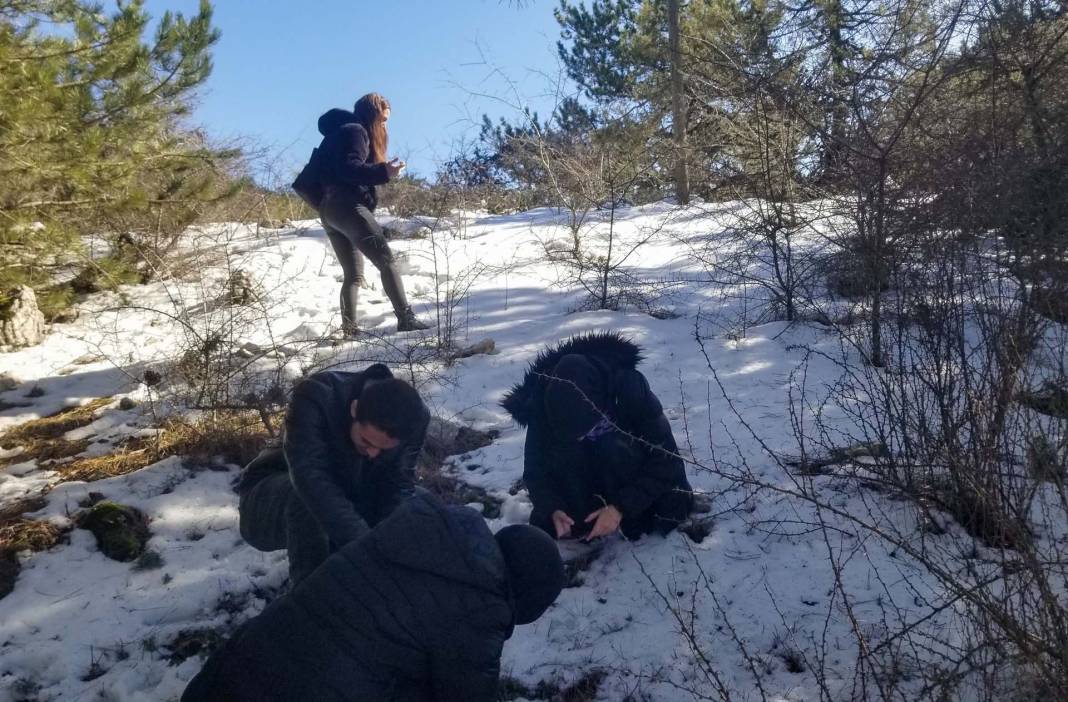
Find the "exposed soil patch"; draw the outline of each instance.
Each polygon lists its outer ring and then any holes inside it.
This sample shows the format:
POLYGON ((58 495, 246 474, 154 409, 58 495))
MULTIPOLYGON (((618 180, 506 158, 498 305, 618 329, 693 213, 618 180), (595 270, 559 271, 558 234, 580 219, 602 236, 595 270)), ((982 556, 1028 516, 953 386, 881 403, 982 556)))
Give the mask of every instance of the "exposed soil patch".
POLYGON ((433 417, 427 433, 427 440, 417 463, 416 476, 418 484, 448 503, 464 505, 479 502, 483 507, 483 515, 488 518, 499 518, 502 501, 480 488, 468 484, 442 470, 447 457, 468 453, 488 445, 498 436, 495 432, 484 432, 433 417))
POLYGON ((498 700, 505 702, 522 698, 533 700, 547 700, 551 702, 591 702, 596 699, 599 690, 607 676, 607 672, 597 667, 586 672, 570 685, 564 686, 556 682, 542 680, 531 687, 514 678, 503 676, 500 681, 498 689, 498 700))
POLYGON ((989 547, 998 548, 1018 549, 1024 544, 1030 543, 1032 538, 1026 524, 1016 517, 1008 513, 996 496, 984 494, 974 489, 951 489, 944 490, 941 496, 941 504, 966 531, 989 547))
POLYGON ((578 587, 584 584, 584 573, 589 570, 594 561, 602 554, 603 546, 593 546, 587 551, 564 561, 565 582, 564 589, 578 587))
POLYGON ((7 596, 14 588, 20 569, 20 565, 16 556, 12 553, 0 553, 0 599, 7 596))
POLYGON ((210 629, 190 629, 178 633, 176 637, 164 647, 170 652, 167 658, 171 665, 177 665, 194 656, 199 655, 206 657, 212 653, 224 641, 224 637, 220 632, 210 629))

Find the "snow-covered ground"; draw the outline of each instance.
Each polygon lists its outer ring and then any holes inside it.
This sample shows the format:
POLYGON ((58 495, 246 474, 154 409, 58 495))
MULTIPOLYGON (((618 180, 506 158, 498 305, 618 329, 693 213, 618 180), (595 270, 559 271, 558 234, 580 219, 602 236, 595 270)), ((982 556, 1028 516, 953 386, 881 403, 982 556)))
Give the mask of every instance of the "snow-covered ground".
MULTIPOLYGON (((767 452, 797 453, 790 394, 800 383, 823 392, 838 378, 839 337, 820 326, 777 322, 749 328, 730 326, 748 297, 710 282, 689 254, 689 246, 709 246, 729 218, 728 206, 684 209, 658 204, 627 209, 616 223, 624 241, 652 237, 626 263, 640 277, 670 282, 652 306, 678 315, 664 320, 637 310, 586 312, 585 297, 545 255, 544 242, 570 238, 557 213, 548 209, 507 216, 470 215, 464 236, 393 242, 419 315, 435 319, 434 291, 471 284, 454 311, 463 343, 491 337, 498 352, 459 360, 421 387, 435 413, 502 432, 497 442, 451 463, 458 476, 505 501, 493 528, 525 518, 530 508, 522 491, 511 495, 522 474, 523 433, 497 404, 541 348, 578 332, 616 329, 641 345, 646 358, 640 367, 663 403, 697 489, 711 496, 716 517, 711 533, 698 543, 679 533, 629 543, 612 536, 572 588, 535 624, 519 628, 505 647, 502 672, 533 689, 540 681, 568 684, 594 668, 607 672, 597 699, 694 699, 690 689, 712 698, 787 700, 848 699, 857 694, 857 630, 876 645, 883 633, 914 623, 929 647, 958 637, 946 591, 910 558, 839 514, 909 522, 909 508, 829 476, 814 487, 839 515, 796 497, 798 483, 767 452), (807 358, 803 379, 793 374, 807 358)), ((141 569, 103 557, 89 532, 74 529, 67 544, 22 557, 23 568, 13 592, 0 601, 0 687, 11 700, 175 700, 203 662, 196 654, 173 665, 173 649, 204 631, 226 630, 259 611, 285 580, 285 555, 258 553, 239 539, 233 482, 238 467, 198 465, 171 458, 127 476, 95 482, 56 484, 42 512, 31 515, 65 525, 91 490, 143 510, 152 519, 150 548, 162 557, 162 567, 141 569)), ((232 344, 284 349, 273 361, 294 377, 309 366, 374 357, 384 342, 372 339, 325 346, 317 341, 336 324, 339 268, 321 228, 309 221, 293 229, 262 232, 219 225, 201 235, 221 242, 230 256, 189 279, 128 288, 88 300, 78 321, 57 327, 41 346, 0 356, 0 368, 22 381, 0 399, 17 406, 0 412, 0 430, 95 398, 114 397, 89 428, 78 430, 96 452, 150 426, 152 391, 139 382, 144 370, 172 360, 189 330, 217 313, 210 298, 235 266, 252 273, 265 294, 270 318, 248 321, 232 344), (134 409, 118 409, 126 395, 138 403, 134 409)), ((402 350, 415 336, 395 334, 395 321, 376 280, 377 290, 362 291, 361 324, 402 350)), ((0 504, 52 484, 55 475, 18 463, 0 474, 0 504)), ((891 662, 896 647, 887 646, 887 669, 908 667, 909 654, 891 662)), ((934 540, 964 538, 952 528, 934 540)), ((896 670, 907 692, 910 670, 896 670)), ((824 426, 847 419, 824 413, 824 426)))

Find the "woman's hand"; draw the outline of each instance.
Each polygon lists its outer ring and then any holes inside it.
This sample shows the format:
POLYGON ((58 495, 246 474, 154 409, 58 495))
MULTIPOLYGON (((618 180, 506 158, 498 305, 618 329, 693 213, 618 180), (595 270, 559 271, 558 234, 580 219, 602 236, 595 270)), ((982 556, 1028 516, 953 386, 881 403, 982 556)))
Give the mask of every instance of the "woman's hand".
POLYGON ((614 506, 610 504, 593 512, 585 518, 585 523, 595 522, 592 529, 583 540, 588 542, 600 537, 609 535, 618 530, 622 519, 622 513, 614 506))
POLYGON ((406 163, 398 158, 396 157, 385 164, 388 177, 392 180, 402 173, 406 167, 406 163))
POLYGON ((556 533, 558 539, 564 538, 571 535, 571 528, 574 523, 570 516, 561 510, 557 510, 552 513, 551 517, 556 533))

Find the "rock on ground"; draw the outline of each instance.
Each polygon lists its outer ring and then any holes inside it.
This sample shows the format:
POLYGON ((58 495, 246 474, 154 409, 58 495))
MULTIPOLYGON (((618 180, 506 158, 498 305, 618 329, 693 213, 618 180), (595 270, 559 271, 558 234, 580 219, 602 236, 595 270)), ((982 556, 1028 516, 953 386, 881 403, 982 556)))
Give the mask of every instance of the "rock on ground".
POLYGON ((0 312, 0 346, 12 348, 20 348, 39 344, 45 336, 46 326, 44 317, 38 307, 34 290, 24 285, 15 289, 9 296, 9 300, 0 312))

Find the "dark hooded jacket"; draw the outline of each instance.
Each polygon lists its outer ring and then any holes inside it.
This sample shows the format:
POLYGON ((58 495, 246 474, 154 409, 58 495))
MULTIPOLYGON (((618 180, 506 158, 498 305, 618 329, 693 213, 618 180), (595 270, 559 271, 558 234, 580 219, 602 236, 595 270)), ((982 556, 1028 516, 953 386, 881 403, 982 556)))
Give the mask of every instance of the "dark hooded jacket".
POLYGON ((296 700, 372 702, 429 700, 478 702, 496 700, 500 653, 514 626, 504 558, 482 516, 467 508, 446 506, 422 490, 367 535, 330 557, 292 592, 271 603, 261 614, 243 625, 209 660, 183 693, 182 702, 245 700, 296 700))
POLYGON ((366 383, 393 377, 388 368, 381 364, 375 364, 361 372, 326 371, 311 375, 296 387, 287 409, 283 447, 294 489, 329 538, 332 549, 338 549, 359 537, 391 512, 401 500, 413 493, 415 464, 421 450, 429 420, 429 412, 424 410, 424 415, 410 437, 396 447, 370 459, 357 452, 350 438, 351 402, 359 397, 366 383))
MULTIPOLYGON (((579 509, 562 494, 561 488, 580 470, 593 469, 623 477, 607 487, 606 501, 618 508, 624 517, 624 533, 628 522, 647 512, 657 500, 672 492, 681 497, 681 512, 688 512, 691 491, 672 431, 661 406, 643 374, 635 369, 642 357, 639 347, 616 333, 603 332, 574 337, 541 353, 528 369, 522 382, 511 389, 501 404, 520 425, 527 428, 524 456, 524 477, 536 514, 549 515, 558 509, 567 512, 579 509), (554 433, 545 405, 547 378, 562 358, 571 354, 583 355, 596 369, 596 409, 606 417, 612 428, 594 438, 580 440, 582 450, 576 454, 576 442, 554 433), (593 466, 575 465, 585 461, 593 466)), ((584 514, 569 514, 578 521, 585 518, 584 514)), ((581 509, 597 508, 598 504, 594 502, 581 509)))
POLYGON ((328 195, 345 197, 373 211, 377 204, 376 186, 387 183, 389 179, 385 163, 369 163, 370 140, 367 130, 358 122, 352 112, 340 109, 330 109, 318 119, 318 130, 324 137, 319 147, 320 179, 328 195))

